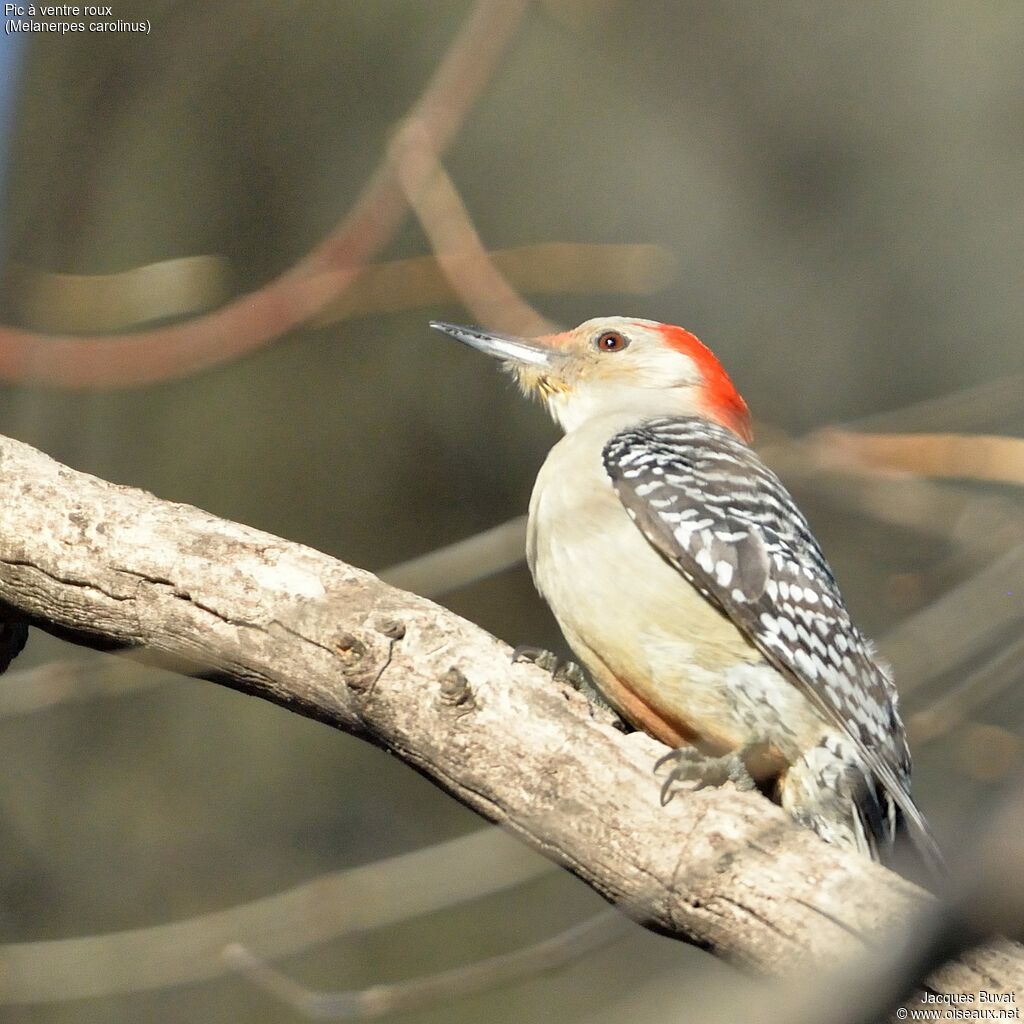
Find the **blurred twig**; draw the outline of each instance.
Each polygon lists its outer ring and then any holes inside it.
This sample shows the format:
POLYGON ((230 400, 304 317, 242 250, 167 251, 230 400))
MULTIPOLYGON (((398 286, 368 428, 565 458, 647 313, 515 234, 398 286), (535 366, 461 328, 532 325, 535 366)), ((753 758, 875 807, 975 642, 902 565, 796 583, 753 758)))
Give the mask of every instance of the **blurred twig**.
POLYGON ((1024 580, 1024 545, 1018 545, 901 623, 886 635, 881 644, 885 654, 895 667, 902 692, 908 692, 928 679, 960 664, 987 648, 1010 628, 1024 623, 1024 599, 1021 595, 1021 585, 1024 580))
MULTIPOLYGON (((644 244, 612 245, 551 242, 488 252, 496 271, 518 290, 527 294, 582 294, 612 292, 628 294, 648 294, 666 287, 674 271, 674 255, 665 247, 644 244)), ((327 305, 311 322, 311 326, 320 327, 351 318, 454 303, 463 299, 462 293, 450 284, 436 256, 424 256, 367 266, 347 291, 327 305)))
POLYGON ((399 923, 407 919, 521 885, 553 870, 553 866, 497 829, 487 828, 428 848, 331 873, 281 893, 183 921, 147 928, 68 939, 0 945, 0 1004, 56 1002, 175 986, 220 976, 230 969, 220 956, 225 947, 238 943, 257 948, 268 958, 281 958, 333 939, 399 923))
POLYGON ((229 294, 229 264, 225 257, 203 255, 166 260, 137 267, 118 273, 99 275, 81 275, 45 272, 21 265, 11 266, 9 289, 16 298, 22 317, 32 329, 50 332, 110 332, 135 329, 145 323, 166 318, 194 315, 218 306, 229 294))
POLYGON ((440 164, 428 132, 418 122, 409 122, 393 143, 392 157, 401 184, 428 237, 444 274, 465 305, 482 324, 528 336, 549 333, 555 326, 526 303, 496 268, 480 239, 454 186, 440 164))
MULTIPOLYGON (((352 284, 361 269, 387 244, 401 223, 407 208, 390 160, 384 159, 340 225, 295 267, 256 292, 241 296, 217 311, 191 321, 151 331, 108 337, 49 336, 9 327, 0 327, 0 379, 68 388, 132 387, 191 374, 251 352, 313 317, 352 284)), ((528 5, 527 0, 478 0, 423 92, 410 111, 409 119, 430 137, 432 147, 439 153, 448 146, 497 66, 528 5)))
POLYGON ((874 414, 843 425, 846 429, 867 432, 917 431, 937 429, 946 430, 972 430, 1017 417, 1024 413, 1024 375, 1018 374, 999 378, 943 395, 908 405, 892 411, 874 414))
POLYGON ((1024 522, 1019 504, 1005 497, 980 492, 976 487, 907 474, 895 475, 840 463, 822 442, 820 433, 814 433, 810 439, 778 439, 758 448, 766 461, 790 483, 813 491, 816 500, 833 505, 847 514, 853 513, 951 543, 963 549, 988 558, 1001 553, 1010 545, 1024 542, 1024 522))
POLYGON ((912 714, 908 720, 908 728, 913 739, 919 742, 929 742, 947 735, 964 722, 972 711, 1024 680, 1024 635, 1018 640, 999 650, 980 667, 964 675, 962 679, 922 709, 912 714))
POLYGON ((119 697, 158 685, 162 681, 149 670, 120 658, 95 656, 86 660, 58 660, 31 668, 7 672, 0 685, 0 718, 29 714, 50 709, 59 704, 86 701, 104 697, 119 697))
MULTIPOLYGON (((112 275, 56 274, 19 267, 13 289, 28 325, 37 330, 78 332, 134 330, 149 321, 195 313, 217 306, 227 293, 227 262, 221 257, 199 256, 150 264, 112 275)), ((675 269, 673 254, 663 246, 639 244, 584 244, 551 242, 494 251, 487 254, 499 274, 522 292, 536 294, 605 293, 648 294, 666 287, 675 269)), ((462 296, 452 287, 435 256, 424 256, 367 265, 347 288, 308 322, 313 327, 323 327, 351 318, 454 303, 462 296)))
POLYGON ((381 580, 391 585, 427 597, 437 597, 503 571, 525 560, 526 516, 517 516, 497 526, 377 573, 381 580))
POLYGON ((840 467, 846 466, 865 471, 900 472, 922 477, 948 477, 1019 484, 1024 484, 1024 438, 988 435, 966 435, 943 433, 871 434, 829 429, 817 432, 806 443, 820 450, 822 460, 840 467))
POLYGON ((316 1019, 369 1020, 396 1013, 425 1009, 439 1002, 482 991, 560 968, 624 936, 634 925, 618 911, 611 910, 593 916, 546 940, 438 973, 357 990, 331 991, 314 990, 300 984, 243 946, 227 947, 223 955, 225 961, 255 984, 305 1016, 316 1019))

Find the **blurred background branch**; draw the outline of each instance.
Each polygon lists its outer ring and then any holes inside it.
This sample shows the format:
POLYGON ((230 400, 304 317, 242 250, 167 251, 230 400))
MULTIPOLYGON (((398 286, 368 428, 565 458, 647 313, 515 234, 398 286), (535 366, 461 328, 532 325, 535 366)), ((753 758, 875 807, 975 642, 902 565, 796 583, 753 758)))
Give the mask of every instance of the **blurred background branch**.
MULTIPOLYGON (((13 268, 18 281, 10 286, 20 294, 21 318, 38 330, 80 332, 136 329, 148 321, 195 313, 215 305, 225 296, 231 271, 223 257, 202 256, 156 263, 111 275, 80 275, 52 274, 24 267, 13 268)), ((673 277, 674 258, 667 248, 651 245, 576 244, 552 242, 489 252, 496 270, 521 292, 541 295, 588 294, 616 290, 625 294, 646 295, 662 290, 673 277)), ((322 328, 345 320, 457 302, 460 293, 450 285, 435 256, 424 256, 368 265, 339 296, 329 301, 309 322, 322 328)))
POLYGON ((257 950, 263 958, 282 958, 336 938, 387 927, 423 915, 520 886, 554 869, 553 865, 495 828, 486 828, 431 847, 328 874, 294 888, 250 903, 188 920, 117 933, 0 946, 0 1003, 9 1005, 66 1001, 190 984, 219 976, 235 968, 221 955, 229 945, 242 944, 257 950))
POLYGON ((970 479, 1024 485, 1024 438, 984 435, 924 434, 866 434, 832 430, 816 438, 823 455, 840 465, 847 464, 879 472, 896 472, 926 477, 970 479))
MULTIPOLYGON (((398 231, 406 208, 395 182, 395 169, 386 158, 367 182, 343 221, 293 268, 258 291, 245 295, 201 319, 132 335, 93 339, 51 335, 42 336, 8 327, 0 329, 0 378, 59 387, 84 388, 139 386, 204 370, 248 353, 306 322, 353 284, 360 270, 398 231)), ((525 12, 528 0, 478 0, 408 116, 440 151, 449 144, 488 81, 525 12)))
POLYGON ((527 336, 542 335, 554 329, 553 323, 542 316, 525 301, 499 270, 486 251, 452 182, 439 162, 425 127, 412 120, 405 125, 392 147, 392 159, 409 203, 418 216, 444 275, 462 303, 481 324, 527 336))
POLYGON ((616 911, 608 911, 590 918, 555 936, 526 947, 432 975, 355 991, 316 991, 297 983, 242 946, 230 946, 224 953, 225 961, 255 984, 305 1016, 315 1019, 367 1020, 430 1007, 468 994, 490 989, 559 968, 623 937, 630 929, 629 921, 616 911))

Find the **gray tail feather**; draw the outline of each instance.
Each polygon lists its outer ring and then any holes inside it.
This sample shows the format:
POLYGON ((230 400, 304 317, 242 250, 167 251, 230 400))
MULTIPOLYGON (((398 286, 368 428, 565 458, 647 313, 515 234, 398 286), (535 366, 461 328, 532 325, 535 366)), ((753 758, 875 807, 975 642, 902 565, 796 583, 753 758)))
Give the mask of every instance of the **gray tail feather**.
POLYGON ((868 848, 873 859, 891 866, 896 858, 897 848, 910 845, 917 861, 923 866, 929 880, 940 887, 948 878, 948 872, 943 855, 926 820, 906 790, 901 790, 901 800, 895 800, 886 787, 877 783, 873 778, 865 778, 863 787, 854 804, 856 814, 868 848))
POLYGON ((942 853, 927 822, 914 802, 908 797, 910 813, 903 806, 897 807, 897 831, 907 836, 917 856, 924 866, 931 881, 938 887, 944 887, 949 877, 948 868, 942 853))
POLYGON ((895 805, 897 832, 902 831, 907 835, 933 882, 941 887, 948 877, 948 871, 941 851, 927 822, 911 796, 908 787, 895 777, 887 764, 880 772, 875 765, 878 786, 884 790, 884 798, 895 805))
POLYGON ((893 864, 897 846, 908 840, 932 881, 940 886, 947 876, 943 857, 927 823, 906 789, 893 778, 881 779, 868 765, 852 760, 826 742, 807 752, 787 771, 780 794, 782 803, 792 816, 831 843, 857 850, 881 863, 893 864))

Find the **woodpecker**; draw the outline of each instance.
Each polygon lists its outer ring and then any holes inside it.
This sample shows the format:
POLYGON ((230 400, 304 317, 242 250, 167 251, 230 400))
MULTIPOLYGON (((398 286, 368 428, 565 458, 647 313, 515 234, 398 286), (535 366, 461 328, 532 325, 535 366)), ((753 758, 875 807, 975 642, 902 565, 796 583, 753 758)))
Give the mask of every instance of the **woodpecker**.
POLYGON ((681 779, 710 785, 731 779, 743 788, 758 787, 826 841, 886 861, 903 827, 936 874, 942 859, 925 819, 910 796, 911 761, 893 682, 868 639, 853 624, 835 580, 805 518, 780 480, 753 452, 749 408, 712 352, 684 328, 641 319, 612 317, 589 320, 573 330, 529 340, 435 321, 430 326, 503 362, 527 395, 538 396, 566 434, 551 450, 537 478, 530 503, 527 558, 536 587, 552 609, 567 641, 604 699, 623 719, 673 748, 663 802, 681 779))

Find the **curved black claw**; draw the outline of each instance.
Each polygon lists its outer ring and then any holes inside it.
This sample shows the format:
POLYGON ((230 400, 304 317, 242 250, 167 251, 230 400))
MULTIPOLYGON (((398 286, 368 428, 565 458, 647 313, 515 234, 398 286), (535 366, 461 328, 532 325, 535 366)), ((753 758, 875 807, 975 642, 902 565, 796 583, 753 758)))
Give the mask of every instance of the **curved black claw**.
POLYGON ((560 660, 554 652, 540 647, 528 645, 520 645, 514 648, 512 655, 512 662, 530 662, 554 675, 559 668, 560 660))
POLYGON ((743 750, 734 751, 718 757, 703 754, 690 745, 678 748, 659 758, 654 767, 655 772, 668 762, 674 762, 674 766, 666 778, 661 788, 660 801, 663 806, 671 800, 674 794, 673 787, 675 783, 687 781, 695 782, 694 791, 711 786, 718 786, 731 781, 740 790, 751 790, 757 787, 747 766, 743 750))
POLYGON ((575 689, 584 692, 591 685, 583 669, 575 662, 561 659, 553 652, 536 646, 520 645, 513 650, 512 662, 530 662, 550 673, 556 681, 567 683, 575 689))
POLYGON ((584 670, 578 663, 566 660, 558 664, 553 673, 553 677, 557 681, 566 683, 576 690, 584 693, 594 699, 602 699, 590 682, 584 670))

